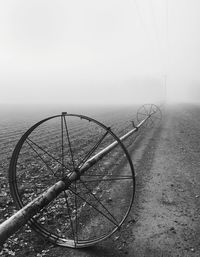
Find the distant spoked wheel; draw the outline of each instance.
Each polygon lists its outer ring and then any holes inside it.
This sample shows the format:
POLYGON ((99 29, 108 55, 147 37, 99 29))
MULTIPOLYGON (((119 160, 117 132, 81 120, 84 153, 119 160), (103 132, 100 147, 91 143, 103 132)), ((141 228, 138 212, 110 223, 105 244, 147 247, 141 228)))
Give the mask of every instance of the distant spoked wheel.
POLYGON ((41 194, 58 181, 71 176, 72 173, 81 171, 90 162, 89 168, 85 169, 83 174, 72 181, 69 187, 31 219, 29 223, 31 227, 53 243, 64 246, 75 248, 79 248, 92 245, 108 237, 121 227, 129 213, 133 202, 135 189, 135 176, 132 162, 126 149, 122 143, 110 128, 95 120, 85 116, 79 115, 62 113, 62 115, 53 116, 45 119, 32 126, 21 138, 17 144, 12 155, 9 170, 9 183, 12 196, 18 208, 21 208, 41 194), (95 156, 116 140, 118 145, 111 151, 94 163, 95 156))
POLYGON ((138 123, 139 123, 146 118, 149 117, 145 122, 143 126, 147 128, 158 127, 160 125, 162 118, 162 113, 160 109, 157 105, 153 104, 144 104, 138 109, 137 114, 137 119, 138 123))

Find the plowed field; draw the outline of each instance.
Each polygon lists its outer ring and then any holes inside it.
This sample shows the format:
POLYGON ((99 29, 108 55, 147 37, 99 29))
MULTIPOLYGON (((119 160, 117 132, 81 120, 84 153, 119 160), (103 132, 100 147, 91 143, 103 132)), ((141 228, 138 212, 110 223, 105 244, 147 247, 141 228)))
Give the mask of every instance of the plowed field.
MULTIPOLYGON (((129 215, 121 229, 109 238, 91 247, 78 250, 55 246, 40 237, 27 226, 23 228, 7 240, 2 251, 2 256, 83 256, 155 256, 200 256, 199 238, 200 234, 199 219, 200 190, 199 192, 200 176, 199 170, 200 166, 199 158, 200 154, 200 107, 192 105, 182 105, 169 107, 163 112, 164 116, 161 126, 148 129, 141 129, 139 136, 135 135, 124 142, 129 152, 135 168, 136 176, 136 193, 133 206, 129 215)), ((0 222, 4 220, 16 211, 15 206, 9 192, 7 172, 13 149, 20 137, 34 122, 38 121, 36 114, 34 118, 22 119, 1 119, 0 128, 1 128, 0 165, 1 188, 0 195, 0 222)), ((20 170, 24 172, 19 173, 20 178, 19 185, 24 203, 28 201, 43 189, 47 182, 46 178, 38 183, 38 177, 39 173, 33 174, 33 170, 40 170, 45 178, 45 168, 35 155, 35 164, 29 157, 30 150, 24 148, 21 157, 20 170)), ((132 107, 109 110, 92 114, 93 117, 109 126, 119 137, 131 129, 130 120, 133 120, 137 109, 132 107)), ((48 135, 47 128, 43 128, 29 139, 47 149, 56 149, 56 130, 53 125, 48 127, 48 135), (53 143, 47 145, 51 148, 46 148, 46 141, 53 143)), ((105 194, 107 188, 103 187, 97 192, 97 196, 109 200, 105 203, 116 213, 123 207, 123 202, 117 203, 113 194, 117 195, 120 190, 114 191, 115 183, 108 185, 112 189, 105 194)), ((87 151, 87 142, 92 142, 92 134, 96 135, 100 131, 94 130, 90 131, 85 127, 88 134, 82 141, 78 125, 72 129, 73 133, 72 138, 80 138, 77 142, 72 140, 74 144, 74 152, 81 147, 83 152, 87 151)), ((130 189, 121 183, 122 191, 122 199, 128 197, 130 189)), ((48 225, 48 216, 43 213, 37 219, 48 225)), ((60 216, 56 216, 58 236, 63 225, 58 222, 60 216)), ((126 163, 120 162, 121 175, 126 171, 126 163)), ((115 163, 106 163, 106 170, 111 170, 115 163)), ((84 216, 84 221, 91 218, 94 220, 95 212, 90 217, 84 216)), ((54 170, 56 164, 52 162, 47 164, 54 170)), ((116 149, 116 154, 113 158, 119 161, 118 154, 116 149)), ((50 207, 49 213, 54 213, 54 209, 50 207)), ((80 228, 79 233, 86 230, 80 228)), ((77 163, 79 157, 77 153, 77 163)))

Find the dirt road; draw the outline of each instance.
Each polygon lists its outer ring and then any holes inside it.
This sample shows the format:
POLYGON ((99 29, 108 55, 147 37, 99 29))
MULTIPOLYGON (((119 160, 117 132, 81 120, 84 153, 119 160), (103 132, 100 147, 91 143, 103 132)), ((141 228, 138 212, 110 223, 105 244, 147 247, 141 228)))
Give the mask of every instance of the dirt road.
POLYGON ((199 208, 200 198, 199 184, 200 180, 199 167, 200 131, 199 133, 200 117, 199 109, 195 109, 190 106, 184 107, 182 106, 178 108, 170 108, 167 112, 162 127, 156 133, 155 141, 151 140, 146 149, 146 156, 153 150, 154 154, 150 155, 151 161, 146 160, 146 165, 138 168, 138 174, 142 169, 147 170, 139 175, 137 196, 137 201, 133 213, 135 213, 137 222, 132 227, 133 238, 132 242, 128 243, 128 252, 130 256, 200 256, 199 237, 200 230, 199 223, 199 208))
MULTIPOLYGON (((135 201, 131 213, 120 231, 107 240, 92 247, 87 249, 75 250, 59 247, 53 247, 47 244, 43 252, 40 256, 79 256, 84 257, 99 256, 124 256, 139 257, 146 256, 150 257, 183 256, 200 256, 200 227, 199 223, 200 207, 200 192, 199 188, 200 180, 200 118, 200 107, 194 106, 181 106, 170 107, 166 110, 162 124, 159 128, 153 128, 147 133, 144 131, 138 140, 128 149, 130 153, 137 173, 136 182, 137 183, 135 201)), ((33 256, 30 251, 27 256, 33 256)))

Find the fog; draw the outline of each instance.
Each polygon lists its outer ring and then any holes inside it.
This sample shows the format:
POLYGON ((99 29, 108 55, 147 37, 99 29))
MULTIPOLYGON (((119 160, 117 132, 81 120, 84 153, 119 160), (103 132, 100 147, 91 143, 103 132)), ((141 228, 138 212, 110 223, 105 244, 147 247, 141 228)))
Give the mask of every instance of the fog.
POLYGON ((199 14, 200 4, 198 0, 105 0, 100 1, 92 0, 55 1, 51 0, 17 0, 0 0, 0 104, 46 104, 101 105, 125 105, 149 102, 199 102, 200 96, 200 36, 199 32, 200 18, 199 14))

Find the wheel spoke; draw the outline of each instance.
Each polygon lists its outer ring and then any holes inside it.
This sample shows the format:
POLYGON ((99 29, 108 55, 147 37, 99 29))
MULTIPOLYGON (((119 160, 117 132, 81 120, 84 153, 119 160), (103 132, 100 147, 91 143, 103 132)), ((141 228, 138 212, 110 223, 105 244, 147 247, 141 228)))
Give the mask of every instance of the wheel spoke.
POLYGON ((111 217, 118 223, 118 222, 114 216, 112 214, 100 200, 101 199, 97 198, 90 188, 88 187, 84 181, 80 180, 80 181, 88 191, 88 194, 89 192, 91 196, 92 195, 95 200, 108 212, 108 215, 109 213, 111 217))
POLYGON ((48 169, 52 172, 55 177, 56 175, 56 174, 46 162, 42 156, 38 153, 30 143, 26 140, 26 142, 29 146, 37 155, 42 161, 46 166, 47 168, 48 169))
MULTIPOLYGON (((57 162, 58 163, 62 165, 62 162, 61 162, 53 156, 50 154, 44 149, 32 140, 31 139, 27 137, 26 142, 28 140, 29 141, 34 145, 37 147, 51 158, 57 162)), ((64 164, 63 167, 69 172, 67 173, 71 172, 64 164)))
POLYGON ((78 168, 80 169, 91 156, 99 146, 105 138, 107 136, 108 132, 108 129, 106 132, 99 140, 91 149, 80 162, 77 166, 77 168, 78 168))
POLYGON ((161 120, 161 118, 154 115, 153 117, 154 119, 158 119, 161 120))
POLYGON ((74 171, 75 171, 75 166, 73 153, 70 139, 69 134, 67 123, 66 118, 67 117, 63 116, 64 120, 65 128, 67 136, 68 143, 71 157, 71 159, 74 171))
MULTIPOLYGON (((117 177, 124 178, 132 178, 132 176, 122 176, 124 175, 119 176, 115 176, 111 174, 104 174, 104 176, 110 177, 114 177, 119 178, 117 177)), ((81 177, 102 177, 102 174, 85 174, 81 177)))
POLYGON ((74 192, 71 188, 71 186, 69 189, 73 194, 78 196, 81 200, 85 202, 89 205, 99 213, 102 215, 108 220, 116 226, 119 227, 119 224, 118 224, 109 217, 106 215, 92 204, 81 196, 80 194, 74 192))
POLYGON ((152 105, 152 103, 149 111, 149 115, 151 115, 152 105))
POLYGON ((138 112, 139 115, 147 116, 146 113, 144 113, 138 112))
POLYGON ((72 231, 72 235, 73 233, 75 248, 76 246, 76 241, 77 243, 76 238, 75 232, 73 227, 73 223, 70 211, 71 211, 70 208, 67 198, 67 194, 65 190, 64 192, 65 200, 67 206, 69 219, 70 219, 70 223, 72 231))
POLYGON ((151 122, 153 126, 154 124, 154 123, 151 117, 149 117, 149 118, 151 122))
POLYGON ((128 177, 122 177, 108 178, 97 179, 83 180, 81 181, 88 182, 95 182, 108 181, 123 180, 127 180, 131 179, 132 181, 132 177, 130 176, 131 177, 126 176, 128 177))
POLYGON ((144 105, 143 106, 144 110, 146 114, 147 115, 148 115, 148 111, 144 105))

